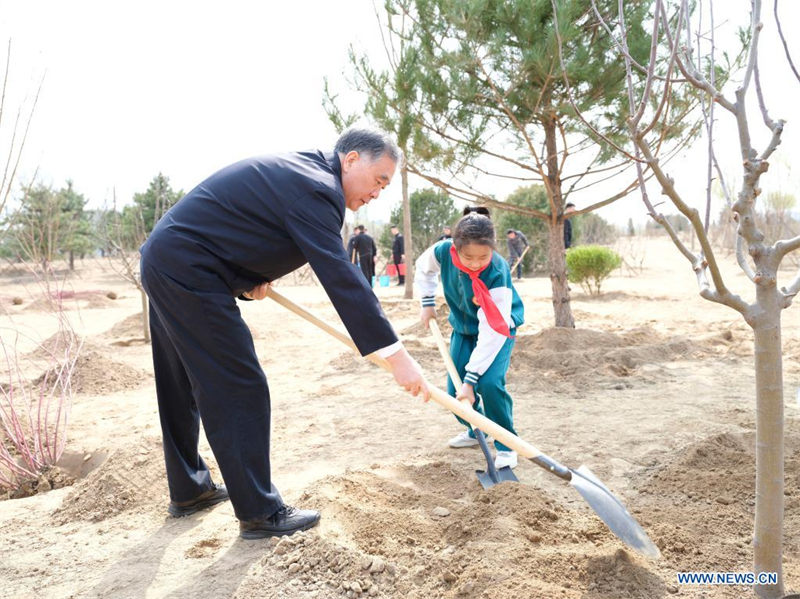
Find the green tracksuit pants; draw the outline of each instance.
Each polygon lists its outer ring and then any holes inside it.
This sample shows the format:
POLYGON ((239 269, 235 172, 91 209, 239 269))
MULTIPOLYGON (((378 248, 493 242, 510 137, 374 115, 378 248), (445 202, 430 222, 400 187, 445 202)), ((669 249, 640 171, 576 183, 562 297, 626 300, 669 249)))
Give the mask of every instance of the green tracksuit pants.
MULTIPOLYGON (((505 343, 486 372, 481 375, 475 388, 476 402, 475 409, 510 432, 516 434, 513 424, 513 401, 506 389, 506 373, 509 367, 511 354, 515 341, 515 337, 510 337, 505 343)), ((465 375, 465 367, 468 362, 477 342, 477 336, 465 335, 453 331, 450 341, 450 352, 459 375, 463 379, 465 375)), ((456 388, 448 375, 448 394, 456 396, 456 388)), ((495 448, 504 452, 512 449, 495 440, 495 448)), ((475 437, 472 428, 466 421, 457 417, 460 422, 469 428, 469 435, 475 437)))

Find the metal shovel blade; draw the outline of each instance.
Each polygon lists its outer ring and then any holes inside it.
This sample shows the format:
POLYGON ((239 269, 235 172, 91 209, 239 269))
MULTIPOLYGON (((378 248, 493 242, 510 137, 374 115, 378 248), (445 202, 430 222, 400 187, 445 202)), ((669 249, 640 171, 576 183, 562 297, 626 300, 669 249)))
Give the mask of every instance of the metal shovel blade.
POLYGON ((477 477, 483 488, 487 489, 501 482, 518 482, 517 478, 510 467, 506 466, 499 469, 495 467, 484 433, 478 429, 474 429, 474 432, 484 456, 487 461, 487 471, 476 470, 477 477))
POLYGON ((660 557, 660 551, 624 506, 594 474, 588 467, 582 465, 576 470, 571 470, 572 476, 570 482, 577 490, 616 536, 632 548, 644 555, 656 559, 660 557))
POLYGON ((488 472, 480 470, 475 471, 478 479, 484 489, 492 487, 501 482, 518 482, 518 479, 515 475, 510 467, 506 466, 495 470, 496 477, 494 477, 488 472))

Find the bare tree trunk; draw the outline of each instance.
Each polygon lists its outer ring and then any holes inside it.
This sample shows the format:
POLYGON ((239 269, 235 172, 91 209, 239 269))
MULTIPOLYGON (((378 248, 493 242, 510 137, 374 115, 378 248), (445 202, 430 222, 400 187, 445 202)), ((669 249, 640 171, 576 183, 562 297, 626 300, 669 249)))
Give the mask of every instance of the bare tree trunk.
POLYGON ((549 240, 548 247, 548 263, 550 274, 555 321, 555 327, 575 328, 575 324, 571 309, 566 269, 565 252, 563 234, 563 206, 564 202, 561 191, 561 181, 558 165, 558 156, 556 122, 552 119, 548 119, 544 122, 545 142, 547 157, 547 183, 546 188, 550 201, 551 219, 548 223, 549 240))
POLYGON ((151 342, 149 322, 149 312, 148 299, 145 291, 140 287, 139 288, 141 297, 142 311, 142 319, 143 331, 144 339, 147 344, 151 342))
POLYGON ((782 577, 782 536, 784 509, 783 393, 780 312, 774 287, 763 290, 761 286, 757 287, 758 303, 763 306, 773 304, 772 308, 765 311, 764 323, 757 322, 754 326, 755 352, 756 400, 756 496, 754 534, 754 572, 777 572, 779 584, 775 585, 755 585, 755 592, 760 598, 776 599, 783 596, 782 577))
POLYGON ((408 189, 408 169, 404 162, 401 168, 401 180, 402 194, 403 214, 404 246, 405 264, 406 268, 404 294, 404 299, 413 299, 414 264, 413 241, 410 204, 408 189))
POLYGON ((569 290, 567 278, 563 233, 563 220, 555 225, 550 224, 548 228, 548 260, 552 291, 552 297, 555 319, 555 327, 575 328, 575 324, 571 309, 569 290))

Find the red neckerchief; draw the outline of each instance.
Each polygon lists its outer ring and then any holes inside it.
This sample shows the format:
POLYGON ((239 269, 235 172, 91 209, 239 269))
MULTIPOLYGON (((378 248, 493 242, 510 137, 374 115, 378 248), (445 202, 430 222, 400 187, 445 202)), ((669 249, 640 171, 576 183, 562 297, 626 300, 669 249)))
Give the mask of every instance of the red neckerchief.
POLYGON ((511 337, 510 331, 506 322, 495 303, 485 283, 479 278, 479 274, 488 267, 491 261, 482 268, 478 270, 471 270, 464 266, 460 260, 455 246, 451 244, 450 251, 451 259, 456 268, 465 273, 470 277, 473 293, 479 306, 483 308, 489 324, 493 330, 507 337, 511 337))

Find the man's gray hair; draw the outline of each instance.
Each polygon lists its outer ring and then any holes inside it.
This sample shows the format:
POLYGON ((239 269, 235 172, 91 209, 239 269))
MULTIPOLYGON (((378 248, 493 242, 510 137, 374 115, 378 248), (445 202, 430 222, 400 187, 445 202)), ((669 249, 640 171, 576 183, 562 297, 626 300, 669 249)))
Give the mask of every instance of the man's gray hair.
POLYGON ((334 148, 336 152, 345 155, 351 151, 355 151, 362 155, 368 156, 371 161, 379 160, 385 154, 395 163, 400 163, 401 152, 394 140, 385 132, 372 129, 352 127, 346 130, 341 134, 334 148))

